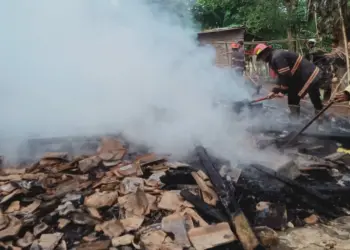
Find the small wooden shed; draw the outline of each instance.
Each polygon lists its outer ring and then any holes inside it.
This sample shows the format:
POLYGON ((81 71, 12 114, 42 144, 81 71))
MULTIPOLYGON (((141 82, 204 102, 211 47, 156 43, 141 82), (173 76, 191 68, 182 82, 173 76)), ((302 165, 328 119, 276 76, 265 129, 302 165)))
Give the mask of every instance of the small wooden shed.
POLYGON ((220 67, 226 67, 231 65, 231 56, 230 51, 231 53, 230 44, 233 42, 244 41, 245 39, 246 31, 244 27, 236 27, 232 28, 220 28, 209 30, 203 31, 198 33, 198 39, 201 45, 211 44, 216 50, 216 65, 220 67))

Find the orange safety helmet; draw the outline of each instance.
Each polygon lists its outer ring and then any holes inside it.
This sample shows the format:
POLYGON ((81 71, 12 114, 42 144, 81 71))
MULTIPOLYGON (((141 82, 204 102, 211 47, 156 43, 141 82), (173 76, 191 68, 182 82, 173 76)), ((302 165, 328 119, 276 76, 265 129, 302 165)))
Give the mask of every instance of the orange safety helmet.
POLYGON ((253 54, 257 56, 259 56, 259 54, 263 51, 268 48, 271 48, 271 46, 267 46, 266 44, 258 44, 254 49, 253 54))
POLYGON ((240 48, 240 44, 236 43, 232 43, 231 46, 232 49, 236 49, 240 48))

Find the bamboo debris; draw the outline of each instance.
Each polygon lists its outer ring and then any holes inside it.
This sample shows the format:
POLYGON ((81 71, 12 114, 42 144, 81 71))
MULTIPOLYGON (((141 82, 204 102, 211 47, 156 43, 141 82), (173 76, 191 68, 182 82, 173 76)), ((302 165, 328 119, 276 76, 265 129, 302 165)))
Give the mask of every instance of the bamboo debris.
POLYGON ((333 99, 338 92, 339 87, 342 85, 346 77, 349 78, 348 70, 343 76, 339 83, 337 85, 335 89, 334 89, 330 99, 333 99))
POLYGON ((340 21, 341 23, 343 36, 344 42, 344 46, 346 59, 347 73, 347 77, 348 81, 347 82, 347 86, 350 82, 350 74, 348 73, 349 71, 349 59, 348 42, 344 23, 344 19, 342 11, 341 6, 340 0, 338 0, 338 5, 340 17, 340 21))

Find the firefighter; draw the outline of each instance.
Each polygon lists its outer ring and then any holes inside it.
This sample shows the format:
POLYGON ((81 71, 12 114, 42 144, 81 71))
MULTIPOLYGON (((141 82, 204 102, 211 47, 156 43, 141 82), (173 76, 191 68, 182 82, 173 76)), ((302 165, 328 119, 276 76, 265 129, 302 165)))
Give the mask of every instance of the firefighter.
POLYGON ((239 42, 238 40, 238 43, 240 47, 239 46, 239 51, 244 54, 244 43, 241 39, 239 42))
POLYGON ((277 97, 279 93, 288 94, 288 103, 292 118, 297 118, 300 114, 300 101, 308 92, 316 113, 322 109, 323 105, 320 96, 319 86, 322 74, 319 68, 299 55, 293 52, 282 50, 276 50, 271 47, 264 44, 258 44, 255 48, 253 53, 257 56, 257 60, 261 60, 269 64, 269 67, 278 75, 277 82, 278 87, 273 88, 271 93, 269 93, 269 97, 272 98, 277 97))
POLYGON ((335 96, 335 101, 338 102, 343 102, 350 101, 350 86, 348 86, 343 92, 339 93, 335 96))
POLYGON ((232 54, 232 60, 231 65, 232 67, 236 72, 238 74, 241 76, 243 76, 243 74, 245 66, 244 50, 241 45, 242 44, 237 43, 233 43, 231 44, 232 54))

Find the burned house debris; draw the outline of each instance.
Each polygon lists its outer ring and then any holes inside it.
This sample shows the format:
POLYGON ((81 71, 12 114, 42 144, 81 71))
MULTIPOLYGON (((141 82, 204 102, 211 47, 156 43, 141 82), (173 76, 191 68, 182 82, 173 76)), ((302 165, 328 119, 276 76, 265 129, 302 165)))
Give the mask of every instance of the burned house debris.
POLYGON ((162 156, 132 147, 121 138, 115 137, 104 137, 97 141, 99 145, 95 152, 88 155, 73 156, 67 153, 54 152, 45 154, 35 163, 24 168, 6 167, 1 168, 0 183, 0 249, 145 249, 149 250, 168 249, 307 249, 314 244, 319 244, 326 249, 347 249, 350 245, 350 231, 346 224, 350 220, 347 216, 349 207, 350 178, 348 165, 349 159, 345 153, 337 153, 326 156, 310 156, 311 149, 300 149, 293 161, 285 163, 281 168, 274 170, 263 165, 231 166, 225 161, 216 158, 200 145, 196 147, 185 163, 170 161, 167 156, 162 156), (301 234, 314 235, 304 242, 298 242, 301 234))
MULTIPOLYGON (((0 138, 0 250, 91 250, 201 250, 320 249, 350 249, 349 209, 350 173, 350 156, 337 150, 349 143, 350 129, 338 125, 338 119, 329 123, 340 129, 330 133, 305 131, 286 146, 275 150, 287 159, 282 162, 254 162, 255 152, 263 154, 267 147, 285 145, 288 134, 299 129, 299 124, 295 125, 278 113, 285 108, 276 101, 275 109, 264 104, 270 104, 267 98, 230 103, 241 98, 259 98, 271 82, 266 64, 256 64, 253 46, 263 40, 246 32, 244 27, 233 27, 202 32, 196 37, 197 27, 178 6, 182 1, 44 1, 36 4, 18 5, 6 0, 1 6, 5 28, 1 30, 4 51, 2 79, 2 122, 0 138), (231 67, 233 51, 227 46, 235 42, 247 46, 238 53, 246 55, 246 79, 236 77, 231 67), (247 127, 256 121, 247 116, 268 118, 259 120, 272 126, 247 127), (11 147, 24 137, 31 137, 16 153, 11 147), (59 138, 34 138, 38 136, 79 135, 84 133, 88 136, 59 138), (120 132, 129 139, 119 135, 92 135, 106 132, 120 132), (8 160, 7 152, 18 157, 18 164, 8 160), (177 159, 177 154, 188 150, 187 157, 177 159), (137 142, 148 143, 155 148, 133 144, 137 142), (244 161, 233 162, 240 153, 244 161), (166 2, 170 4, 165 9, 160 5, 166 2), (159 154, 161 150, 168 151, 169 155, 159 154), (10 146, 6 139, 16 141, 10 146), (252 142, 257 144, 252 147, 245 147, 252 142)), ((235 10, 225 12, 227 22, 235 19, 235 10)), ((244 14, 242 6, 232 6, 244 14)))

